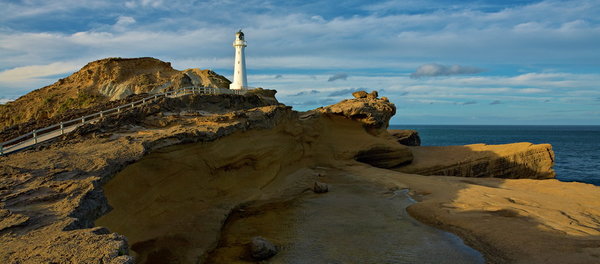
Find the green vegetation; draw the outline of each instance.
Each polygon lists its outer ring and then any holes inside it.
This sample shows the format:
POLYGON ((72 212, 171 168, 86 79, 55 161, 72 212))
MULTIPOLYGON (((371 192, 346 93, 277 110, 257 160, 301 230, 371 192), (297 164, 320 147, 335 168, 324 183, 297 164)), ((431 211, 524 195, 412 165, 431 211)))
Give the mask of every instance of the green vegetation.
POLYGON ((93 94, 84 92, 80 92, 76 98, 69 98, 60 104, 56 111, 57 115, 63 113, 71 109, 86 108, 92 106, 97 103, 105 99, 101 95, 97 94, 93 94))

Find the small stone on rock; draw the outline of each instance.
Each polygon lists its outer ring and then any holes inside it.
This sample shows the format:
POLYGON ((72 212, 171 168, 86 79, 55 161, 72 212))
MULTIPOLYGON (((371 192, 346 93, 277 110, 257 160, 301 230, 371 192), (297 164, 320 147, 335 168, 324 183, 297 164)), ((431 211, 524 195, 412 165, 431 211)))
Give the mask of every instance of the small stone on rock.
POLYGON ((367 95, 367 98, 371 99, 375 99, 378 98, 378 92, 376 91, 372 91, 371 93, 367 95))
POLYGON ((328 192, 328 185, 324 183, 319 182, 315 182, 313 187, 313 191, 316 193, 324 193, 328 192))
POLYGON ((270 258, 278 253, 278 251, 275 245, 263 237, 257 236, 258 237, 253 237, 250 245, 251 257, 257 260, 265 260, 269 258, 270 258))
POLYGON ((352 95, 356 98, 366 98, 368 96, 367 92, 363 91, 356 91, 358 92, 353 92, 352 95))

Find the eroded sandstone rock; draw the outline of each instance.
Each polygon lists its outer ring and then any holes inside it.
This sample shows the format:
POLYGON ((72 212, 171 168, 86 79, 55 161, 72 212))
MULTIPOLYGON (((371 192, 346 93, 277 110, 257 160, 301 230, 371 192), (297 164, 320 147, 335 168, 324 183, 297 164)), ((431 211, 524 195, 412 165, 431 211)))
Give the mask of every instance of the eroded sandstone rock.
POLYGON ((417 131, 415 130, 402 130, 398 129, 396 130, 388 130, 388 131, 391 135, 397 139, 398 143, 408 146, 420 146, 421 144, 421 140, 417 131))
POLYGON ((390 118, 396 113, 396 109, 395 105, 387 100, 376 98, 377 95, 376 90, 368 96, 363 90, 364 94, 356 91, 354 94, 359 98, 344 100, 336 104, 316 109, 318 111, 326 114, 341 115, 347 118, 361 122, 367 127, 379 130, 388 128, 390 118))
POLYGON ((493 145, 477 144, 461 146, 427 147, 410 147, 414 156, 414 161, 410 164, 396 169, 402 172, 426 175, 461 176, 466 177, 486 177, 509 178, 528 178, 539 179, 552 178, 556 175, 553 169, 554 155, 551 145, 547 144, 516 143, 503 145, 493 145))
POLYGON ((352 94, 355 98, 359 99, 362 98, 366 98, 368 94, 367 92, 363 91, 356 91, 358 92, 353 92, 352 94))
POLYGON ((377 99, 378 97, 378 92, 375 90, 373 91, 367 95, 367 98, 372 99, 377 99))
POLYGON ((355 158, 357 161, 369 164, 376 167, 383 168, 393 168, 403 164, 410 163, 413 159, 412 153, 410 149, 405 146, 401 145, 393 145, 389 145, 375 146, 373 148, 359 152, 355 158))
POLYGON ((109 232, 105 229, 93 228, 95 219, 109 211, 109 206, 100 187, 127 165, 141 158, 151 151, 171 145, 213 140, 240 131, 271 128, 283 120, 294 116, 289 107, 271 104, 256 95, 192 95, 179 98, 165 98, 153 104, 123 111, 118 115, 85 125, 61 138, 42 143, 35 148, 0 157, 0 214, 3 218, 0 222, 0 263, 50 263, 54 262, 91 263, 127 263, 133 258, 128 255, 127 241, 124 236, 109 232))

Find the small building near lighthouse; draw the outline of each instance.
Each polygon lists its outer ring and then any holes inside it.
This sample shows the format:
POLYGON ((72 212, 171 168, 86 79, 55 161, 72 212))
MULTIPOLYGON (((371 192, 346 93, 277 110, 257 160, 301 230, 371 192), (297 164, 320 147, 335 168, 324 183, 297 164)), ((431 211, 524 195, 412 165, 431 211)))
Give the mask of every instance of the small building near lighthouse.
POLYGON ((247 83, 246 65, 245 58, 245 51, 246 43, 245 39, 244 34, 241 29, 235 34, 236 38, 233 44, 235 51, 234 71, 233 76, 233 81, 230 85, 230 89, 239 90, 246 89, 248 88, 247 83))

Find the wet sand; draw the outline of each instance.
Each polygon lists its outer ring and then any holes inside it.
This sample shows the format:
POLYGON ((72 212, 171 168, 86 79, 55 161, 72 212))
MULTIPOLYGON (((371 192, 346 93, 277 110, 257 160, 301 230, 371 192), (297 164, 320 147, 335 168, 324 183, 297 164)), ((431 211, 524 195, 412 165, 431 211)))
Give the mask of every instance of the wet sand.
POLYGON ((272 263, 484 263, 482 255, 464 244, 457 236, 441 231, 418 222, 407 214, 406 207, 415 202, 407 196, 407 190, 390 190, 379 185, 350 178, 341 173, 328 172, 321 180, 328 183, 330 192, 322 194, 316 194, 310 191, 293 200, 257 204, 236 210, 229 218, 224 228, 219 245, 209 256, 208 263, 254 263, 249 255, 247 243, 255 236, 263 236, 279 246, 280 252, 267 262, 272 263))

